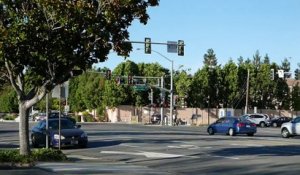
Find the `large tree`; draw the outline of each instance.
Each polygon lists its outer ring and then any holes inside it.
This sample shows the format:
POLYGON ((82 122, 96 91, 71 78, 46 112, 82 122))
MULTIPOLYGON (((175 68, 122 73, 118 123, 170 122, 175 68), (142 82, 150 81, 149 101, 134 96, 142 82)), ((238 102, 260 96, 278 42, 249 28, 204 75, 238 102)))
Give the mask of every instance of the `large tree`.
POLYGON ((25 155, 30 155, 28 120, 28 109, 39 101, 57 85, 67 81, 71 75, 70 72, 74 69, 84 70, 91 67, 95 63, 106 60, 108 54, 111 49, 122 55, 128 55, 132 47, 130 43, 124 41, 129 40, 129 35, 128 28, 134 19, 138 19, 141 23, 146 24, 149 17, 146 10, 149 6, 154 6, 158 5, 158 0, 136 0, 132 1, 112 0, 16 0, 0 0, 0 67, 1 73, 0 77, 5 77, 11 84, 17 94, 19 105, 20 122, 19 126, 20 148, 20 154, 25 155))

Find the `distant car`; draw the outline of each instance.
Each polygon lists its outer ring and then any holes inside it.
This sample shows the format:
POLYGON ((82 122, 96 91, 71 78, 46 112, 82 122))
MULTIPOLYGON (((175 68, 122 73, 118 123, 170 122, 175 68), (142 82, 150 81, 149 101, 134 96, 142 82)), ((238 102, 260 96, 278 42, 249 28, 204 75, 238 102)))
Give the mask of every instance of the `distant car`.
POLYGON ((209 135, 212 135, 216 133, 223 133, 233 136, 237 134, 246 134, 249 136, 253 136, 256 132, 257 131, 256 124, 253 123, 247 120, 242 119, 234 117, 226 117, 218 119, 215 123, 213 123, 207 127, 207 131, 209 135))
MULTIPOLYGON (((151 124, 160 124, 161 122, 161 114, 154 114, 152 115, 150 120, 151 124)), ((165 118, 168 116, 164 115, 164 119, 165 118)))
POLYGON ((38 113, 34 118, 35 121, 40 121, 46 119, 46 113, 38 113))
MULTIPOLYGON (((65 118, 71 121, 75 124, 76 124, 76 120, 73 118, 67 115, 63 114, 61 114, 61 118, 65 118)), ((49 114, 49 119, 54 118, 59 118, 59 113, 57 112, 53 112, 49 114)))
POLYGON ((245 119, 250 121, 251 122, 256 124, 257 126, 264 127, 268 126, 269 121, 270 119, 267 115, 263 114, 246 114, 240 117, 243 119, 245 119))
MULTIPOLYGON (((81 125, 76 125, 72 122, 66 118, 62 118, 61 121, 61 147, 73 146, 86 147, 88 142, 88 137, 86 133, 81 129, 80 130, 81 125)), ((38 147, 41 145, 46 145, 46 120, 43 120, 38 123, 32 128, 31 136, 32 146, 34 147, 38 147)), ((52 118, 48 120, 49 124, 49 131, 48 129, 49 137, 49 146, 54 147, 59 147, 59 119, 57 118, 52 118)))
POLYGON ((293 119, 289 122, 285 123, 282 124, 281 129, 281 134, 283 138, 286 138, 298 135, 300 135, 300 117, 297 117, 293 119))
POLYGON ((275 118, 271 119, 270 124, 270 126, 277 127, 281 127, 282 124, 288 122, 292 120, 292 118, 288 117, 278 117, 280 118, 275 118))
MULTIPOLYGON (((35 117, 35 121, 39 121, 47 119, 46 118, 46 113, 40 113, 35 117)), ((76 124, 76 120, 73 118, 62 113, 61 114, 61 118, 65 118, 70 120, 71 121, 75 124, 76 124)), ((50 113, 49 114, 49 119, 54 118, 59 118, 59 113, 57 112, 52 112, 50 113)))

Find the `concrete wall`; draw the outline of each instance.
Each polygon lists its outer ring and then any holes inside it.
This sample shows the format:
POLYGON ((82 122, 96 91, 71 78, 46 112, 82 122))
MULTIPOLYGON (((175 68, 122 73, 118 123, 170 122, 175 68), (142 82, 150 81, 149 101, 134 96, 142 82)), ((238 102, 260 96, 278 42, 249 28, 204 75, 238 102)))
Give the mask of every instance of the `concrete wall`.
MULTIPOLYGON (((150 116, 155 113, 160 113, 161 108, 152 108, 152 113, 150 108, 146 107, 140 107, 135 108, 134 106, 127 106, 123 105, 125 106, 120 106, 114 109, 107 109, 106 114, 111 122, 116 123, 116 122, 129 123, 149 123, 150 116)), ((189 124, 202 125, 206 125, 212 123, 218 119, 219 109, 210 109, 190 108, 181 108, 176 110, 176 116, 189 124), (194 122, 191 118, 193 113, 199 116, 194 122)), ((259 113, 263 113, 267 114, 271 117, 276 116, 281 116, 283 115, 289 117, 295 117, 300 115, 300 111, 295 111, 294 110, 292 114, 291 111, 279 110, 262 110, 258 109, 257 112, 259 113)), ((235 116, 239 116, 243 114, 244 109, 235 109, 234 114, 235 116)), ((169 115, 169 108, 163 108, 164 115, 169 115)), ((253 110, 249 110, 248 113, 253 113, 253 110)))

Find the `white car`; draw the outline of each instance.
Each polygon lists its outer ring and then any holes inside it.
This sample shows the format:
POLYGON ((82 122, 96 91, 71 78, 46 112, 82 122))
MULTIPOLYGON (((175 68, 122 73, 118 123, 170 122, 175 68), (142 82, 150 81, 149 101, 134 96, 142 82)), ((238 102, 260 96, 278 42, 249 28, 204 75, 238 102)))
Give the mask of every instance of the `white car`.
POLYGON ((262 127, 268 126, 270 118, 267 115, 263 114, 246 114, 244 115, 240 118, 245 119, 251 121, 253 123, 254 123, 259 126, 262 127))
POLYGON ((300 117, 297 117, 295 118, 289 122, 285 123, 282 124, 281 129, 281 134, 283 138, 287 138, 293 136, 300 135, 300 117))

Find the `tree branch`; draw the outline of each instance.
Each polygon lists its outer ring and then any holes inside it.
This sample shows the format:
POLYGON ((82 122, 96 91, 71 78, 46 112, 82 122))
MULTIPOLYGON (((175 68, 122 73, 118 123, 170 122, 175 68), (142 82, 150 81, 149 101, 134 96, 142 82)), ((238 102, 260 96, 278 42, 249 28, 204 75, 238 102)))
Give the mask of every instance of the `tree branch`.
POLYGON ((22 92, 22 91, 18 86, 15 80, 15 77, 13 75, 12 69, 10 64, 9 63, 7 59, 4 59, 6 69, 7 69, 10 82, 11 82, 11 84, 17 93, 19 97, 21 97, 23 93, 22 92))

